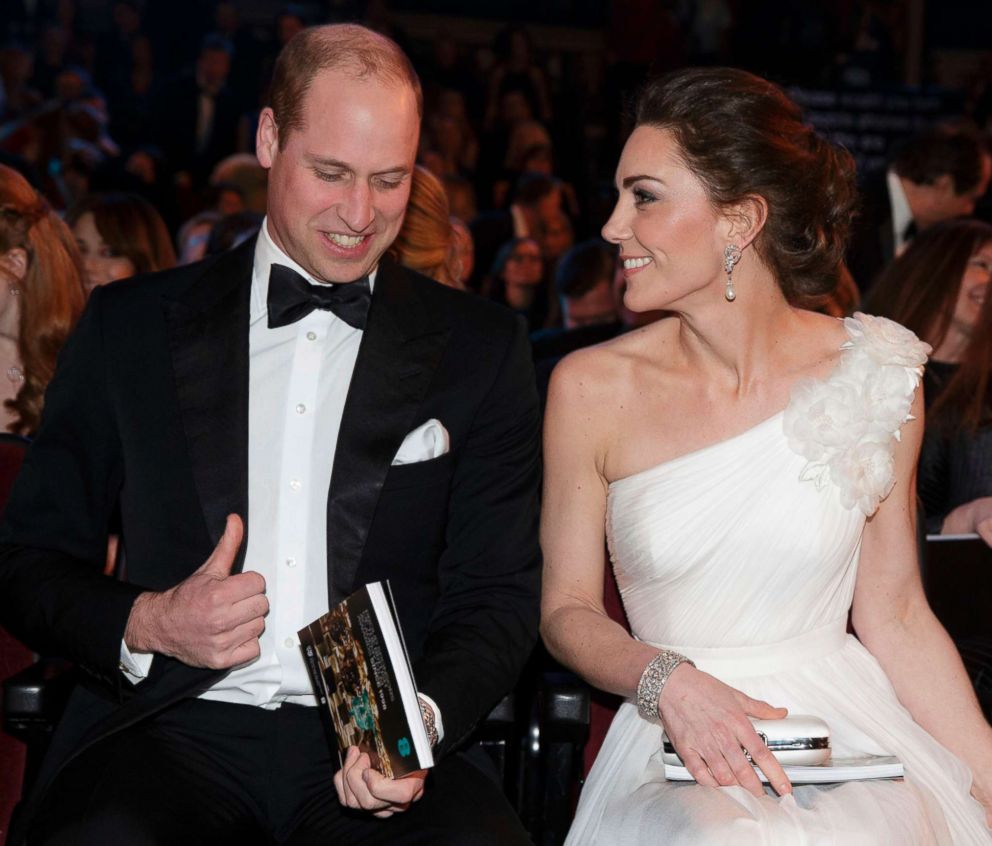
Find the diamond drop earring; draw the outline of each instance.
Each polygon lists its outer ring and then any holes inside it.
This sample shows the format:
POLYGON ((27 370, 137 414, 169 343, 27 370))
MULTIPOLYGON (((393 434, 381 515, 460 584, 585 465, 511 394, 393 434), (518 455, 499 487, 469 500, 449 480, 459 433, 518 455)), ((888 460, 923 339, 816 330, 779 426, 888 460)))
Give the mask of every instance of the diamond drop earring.
POLYGON ((736 298, 736 293, 733 286, 732 272, 734 267, 740 259, 742 254, 741 249, 736 245, 732 244, 728 244, 725 249, 724 254, 724 269, 727 275, 725 294, 726 301, 733 302, 736 298))

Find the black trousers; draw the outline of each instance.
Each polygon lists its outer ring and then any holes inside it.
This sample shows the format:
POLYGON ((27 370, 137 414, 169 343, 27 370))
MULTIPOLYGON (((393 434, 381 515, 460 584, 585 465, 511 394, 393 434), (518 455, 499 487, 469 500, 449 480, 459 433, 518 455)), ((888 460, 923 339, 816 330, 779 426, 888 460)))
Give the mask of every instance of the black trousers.
POLYGON ((186 700, 151 719, 102 740, 73 760, 55 779, 29 831, 27 845, 88 846, 168 846, 203 844, 218 846, 369 844, 448 844, 452 846, 522 844, 531 842, 496 783, 462 752, 446 757, 430 772, 423 797, 407 811, 383 820, 340 806, 332 781, 339 764, 315 709, 289 705, 273 710, 201 700, 186 700))

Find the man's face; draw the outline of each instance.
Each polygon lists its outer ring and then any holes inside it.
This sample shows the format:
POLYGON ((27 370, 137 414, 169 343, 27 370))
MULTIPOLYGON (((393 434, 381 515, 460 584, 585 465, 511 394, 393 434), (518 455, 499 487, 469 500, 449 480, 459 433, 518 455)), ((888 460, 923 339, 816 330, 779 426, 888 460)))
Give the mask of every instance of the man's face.
POLYGON ((397 235, 404 219, 418 143, 420 125, 414 92, 409 86, 372 76, 359 80, 343 70, 324 70, 315 77, 302 105, 303 126, 290 132, 283 149, 279 149, 276 121, 270 109, 263 110, 258 132, 257 153, 261 165, 269 169, 267 228, 275 243, 316 280, 334 283, 351 282, 371 272, 397 235))
POLYGON ((200 82, 207 88, 213 90, 219 90, 226 82, 230 68, 230 57, 225 50, 211 48, 203 50, 198 59, 197 69, 200 82))
POLYGON ((982 159, 982 170, 978 182, 960 194, 956 192, 953 181, 949 174, 941 177, 936 181, 931 189, 933 196, 929 218, 925 223, 929 225, 945 220, 972 215, 977 204, 988 190, 992 168, 992 157, 985 155, 982 159))

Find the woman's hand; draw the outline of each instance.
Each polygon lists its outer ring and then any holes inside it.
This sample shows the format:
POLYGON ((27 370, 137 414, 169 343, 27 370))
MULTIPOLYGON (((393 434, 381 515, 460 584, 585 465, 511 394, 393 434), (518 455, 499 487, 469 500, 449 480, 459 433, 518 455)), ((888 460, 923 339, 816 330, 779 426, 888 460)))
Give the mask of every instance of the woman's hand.
POLYGON ((948 514, 943 523, 941 530, 941 534, 967 534, 976 533, 984 540, 987 545, 992 546, 992 497, 981 497, 957 507, 948 514))
POLYGON ((684 764, 697 783, 708 786, 730 786, 739 784, 756 796, 764 795, 762 783, 744 754, 745 748, 779 795, 791 793, 792 787, 781 766, 756 732, 747 716, 763 719, 782 719, 788 711, 754 699, 685 663, 674 670, 663 688, 659 702, 659 712, 668 736, 684 764))

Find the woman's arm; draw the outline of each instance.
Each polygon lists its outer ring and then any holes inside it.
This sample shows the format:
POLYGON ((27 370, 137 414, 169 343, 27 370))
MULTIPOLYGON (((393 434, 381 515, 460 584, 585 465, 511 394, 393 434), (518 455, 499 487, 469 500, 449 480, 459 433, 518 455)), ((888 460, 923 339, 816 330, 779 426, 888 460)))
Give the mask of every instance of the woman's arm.
MULTIPOLYGON (((633 638, 618 624, 607 616, 602 598, 606 563, 604 533, 608 485, 603 468, 612 436, 609 421, 615 417, 617 400, 609 374, 596 374, 595 352, 583 352, 567 357, 552 373, 545 420, 545 472, 541 532, 544 567, 541 633, 551 654, 596 687, 633 699, 644 668, 660 651, 633 638)), ((757 736, 747 717, 781 718, 786 711, 752 699, 685 663, 674 669, 660 696, 659 710, 672 741, 694 779, 707 786, 741 784, 757 796, 762 794, 761 784, 740 749, 744 746, 781 794, 792 790, 779 764, 757 736)))
POLYGON ((923 429, 923 402, 918 391, 911 413, 918 419, 904 425, 895 455, 896 482, 893 491, 866 525, 853 607, 853 624, 860 639, 881 664, 901 700, 918 723, 971 767, 975 780, 973 793, 984 805, 992 825, 992 728, 984 719, 956 649, 926 603, 918 566, 915 527, 915 470, 923 429))
POLYGON ((541 629, 547 647, 554 657, 574 670, 595 687, 632 698, 643 669, 659 650, 634 640, 619 623, 609 618, 604 607, 603 592, 606 562, 604 532, 608 484, 602 471, 609 434, 605 427, 609 398, 595 386, 595 377, 578 372, 587 356, 569 356, 554 369, 549 387, 544 430, 544 493, 542 505, 541 542, 544 559, 541 629))

